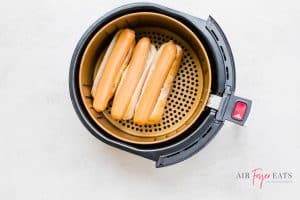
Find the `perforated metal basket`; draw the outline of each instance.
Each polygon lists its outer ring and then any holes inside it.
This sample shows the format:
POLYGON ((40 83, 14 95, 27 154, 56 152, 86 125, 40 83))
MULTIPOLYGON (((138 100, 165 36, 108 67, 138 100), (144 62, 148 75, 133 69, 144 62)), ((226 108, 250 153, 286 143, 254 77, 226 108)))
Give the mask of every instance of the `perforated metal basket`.
POLYGON ((176 20, 165 15, 151 12, 141 12, 124 15, 107 24, 98 31, 87 45, 82 57, 79 74, 79 84, 81 96, 88 112, 96 123, 110 134, 124 141, 141 144, 150 144, 162 142, 173 138, 181 134, 199 117, 205 106, 210 92, 211 78, 211 71, 208 57, 202 44, 195 34, 183 24, 176 20), (93 81, 93 74, 101 54, 106 48, 113 35, 121 28, 125 28, 129 27, 136 32, 136 39, 146 36, 150 38, 153 44, 158 48, 165 42, 172 40, 183 48, 184 56, 167 102, 162 122, 157 124, 140 126, 136 124, 131 120, 123 121, 125 120, 116 121, 110 116, 111 103, 104 113, 97 113, 92 106, 93 99, 91 95, 91 89, 93 81))
POLYGON ((156 4, 148 3, 137 3, 123 6, 108 13, 92 25, 81 38, 74 52, 70 69, 70 94, 75 109, 83 124, 99 139, 113 146, 156 161, 158 167, 169 165, 185 159, 200 150, 218 131, 222 127, 224 120, 229 120, 242 125, 247 118, 252 102, 246 99, 234 96, 235 84, 235 68, 232 53, 228 42, 220 27, 211 17, 206 21, 156 4), (116 32, 122 28, 130 28, 136 31, 136 40, 147 35, 158 49, 162 43, 173 40, 184 49, 184 56, 167 102, 162 122, 156 124, 140 126, 136 124, 131 120, 123 120, 117 121, 112 119, 110 113, 111 105, 102 113, 97 113, 92 107, 91 90, 95 68, 100 57, 116 32), (241 120, 236 118, 232 115, 239 101, 246 106, 241 120))

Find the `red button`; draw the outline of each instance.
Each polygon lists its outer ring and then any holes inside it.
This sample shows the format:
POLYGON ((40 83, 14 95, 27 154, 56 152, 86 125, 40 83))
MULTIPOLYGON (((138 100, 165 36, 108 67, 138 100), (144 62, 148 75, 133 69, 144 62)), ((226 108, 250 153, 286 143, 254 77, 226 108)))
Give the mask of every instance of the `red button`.
POLYGON ((239 101, 237 102, 236 103, 231 116, 232 116, 232 118, 236 120, 241 121, 244 119, 244 116, 246 112, 247 108, 247 104, 243 102, 239 101))

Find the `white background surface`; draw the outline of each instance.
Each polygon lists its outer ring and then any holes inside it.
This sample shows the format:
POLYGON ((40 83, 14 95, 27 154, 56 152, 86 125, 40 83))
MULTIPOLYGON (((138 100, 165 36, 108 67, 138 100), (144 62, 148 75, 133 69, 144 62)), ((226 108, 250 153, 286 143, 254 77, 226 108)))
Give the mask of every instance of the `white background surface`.
POLYGON ((299 199, 300 154, 299 111, 300 94, 299 73, 300 63, 299 59, 300 13, 299 1, 194 1, 157 1, 162 4, 205 19, 210 13, 219 23, 229 39, 235 58, 237 74, 237 87, 236 94, 250 98, 254 101, 252 113, 245 127, 239 127, 228 122, 210 144, 196 155, 182 163, 167 168, 155 169, 153 162, 108 146, 94 138, 81 124, 72 107, 68 91, 68 73, 72 52, 78 40, 91 23, 108 11, 130 1, 31 1, 1 1, 0 9, 0 134, 0 200, 21 199, 119 199, 208 199, 299 199), (266 171, 293 171, 293 183, 281 183, 265 184, 263 189, 254 188, 249 180, 236 180, 236 174, 240 171, 250 171, 258 166, 266 171))

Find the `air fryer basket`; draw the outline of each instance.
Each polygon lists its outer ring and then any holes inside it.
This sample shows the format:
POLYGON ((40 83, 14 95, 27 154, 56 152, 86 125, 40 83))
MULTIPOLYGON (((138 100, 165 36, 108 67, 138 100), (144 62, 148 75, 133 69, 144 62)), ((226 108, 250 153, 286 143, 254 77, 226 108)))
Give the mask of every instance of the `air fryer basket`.
POLYGON ((193 155, 206 145, 216 134, 222 126, 225 120, 228 120, 243 125, 249 114, 251 106, 251 101, 234 95, 235 87, 235 65, 229 44, 222 30, 212 17, 204 20, 153 3, 136 3, 123 6, 109 12, 98 20, 87 30, 78 43, 72 58, 69 77, 70 93, 73 105, 80 119, 89 131, 99 139, 108 144, 155 161, 157 168, 173 164, 183 160, 193 155), (119 29, 126 27, 135 29, 137 39, 143 36, 148 36, 156 47, 171 39, 182 46, 184 50, 184 57, 174 83, 166 106, 163 121, 158 124, 141 126, 134 124, 131 120, 123 121, 114 121, 110 115, 110 106, 104 113, 98 113, 93 110, 91 93, 92 79, 96 63, 99 62, 99 56, 108 44, 114 33, 119 29), (238 120, 232 117, 238 102, 247 105, 242 120, 238 120))
POLYGON ((183 133, 199 116, 203 110, 209 97, 211 81, 211 71, 208 57, 202 44, 195 34, 183 24, 176 20, 165 15, 151 12, 141 12, 124 15, 112 21, 104 26, 96 33, 87 46, 82 58, 79 73, 79 85, 82 99, 87 110, 95 122, 107 132, 117 138, 124 141, 140 144, 153 144, 169 140, 183 133), (120 28, 130 28, 136 31, 136 39, 146 36, 150 38, 157 48, 163 43, 172 40, 181 46, 184 51, 184 57, 181 64, 180 69, 173 84, 172 90, 167 102, 162 122, 157 124, 140 126, 136 124, 131 120, 126 121, 122 120, 117 121, 112 119, 110 113, 111 103, 104 113, 97 113, 92 106, 92 97, 90 92, 92 87, 94 70, 100 56, 112 37, 120 28))

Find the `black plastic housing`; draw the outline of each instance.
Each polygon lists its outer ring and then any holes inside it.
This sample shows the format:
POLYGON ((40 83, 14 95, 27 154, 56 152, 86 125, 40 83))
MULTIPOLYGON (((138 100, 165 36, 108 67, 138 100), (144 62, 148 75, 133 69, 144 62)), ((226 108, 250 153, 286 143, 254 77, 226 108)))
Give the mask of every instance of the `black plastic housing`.
MULTIPOLYGON (((79 70, 81 58, 86 46, 95 33, 104 25, 112 20, 125 14, 137 12, 154 12, 164 14, 177 19, 188 27, 199 37, 206 49, 211 63, 212 71, 212 84, 211 93, 222 97, 226 87, 232 95, 235 89, 235 66, 230 46, 223 32, 212 16, 205 20, 156 4, 150 3, 134 3, 119 7, 107 13, 90 26, 80 39, 74 51, 70 66, 69 79, 69 89, 72 102, 75 110, 80 119, 87 129, 96 137, 102 141, 110 145, 152 160, 156 162, 156 167, 161 167, 173 164, 184 160, 193 155, 206 145, 217 133, 223 125, 223 118, 216 118, 217 111, 211 108, 207 107, 196 122, 186 131, 179 136, 169 141, 163 143, 152 145, 138 145, 124 142, 113 137, 101 129, 92 119, 86 111, 80 96, 79 85, 79 70)), ((227 106, 225 102, 224 109, 227 106)))

